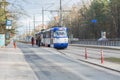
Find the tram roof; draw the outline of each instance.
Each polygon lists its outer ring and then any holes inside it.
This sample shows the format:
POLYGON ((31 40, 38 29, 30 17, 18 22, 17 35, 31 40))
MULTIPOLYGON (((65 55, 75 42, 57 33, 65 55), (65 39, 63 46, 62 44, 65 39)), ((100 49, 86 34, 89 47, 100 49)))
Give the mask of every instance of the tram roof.
POLYGON ((47 29, 46 29, 40 32, 44 32, 53 30, 54 31, 58 30, 62 29, 60 30, 65 29, 66 29, 66 27, 58 26, 54 26, 54 27, 47 29))

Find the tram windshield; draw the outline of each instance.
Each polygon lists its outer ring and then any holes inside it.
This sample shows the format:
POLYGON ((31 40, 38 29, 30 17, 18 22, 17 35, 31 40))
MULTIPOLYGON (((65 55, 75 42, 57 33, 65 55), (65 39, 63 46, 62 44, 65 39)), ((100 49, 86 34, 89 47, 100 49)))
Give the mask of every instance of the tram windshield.
POLYGON ((67 32, 66 31, 58 30, 60 31, 56 31, 54 34, 54 37, 67 37, 67 32))

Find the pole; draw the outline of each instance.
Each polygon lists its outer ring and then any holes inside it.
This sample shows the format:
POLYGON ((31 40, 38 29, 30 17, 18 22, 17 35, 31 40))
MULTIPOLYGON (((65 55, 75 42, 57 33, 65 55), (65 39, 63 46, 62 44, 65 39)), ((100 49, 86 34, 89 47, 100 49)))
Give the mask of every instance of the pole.
POLYGON ((60 1, 60 26, 62 26, 62 4, 61 0, 60 1))
POLYGON ((34 36, 35 34, 35 14, 33 17, 34 29, 34 36))
POLYGON ((105 63, 104 62, 103 50, 101 48, 101 64, 105 63))
POLYGON ((7 46, 6 35, 7 30, 6 29, 6 23, 7 19, 6 12, 6 8, 5 3, 7 3, 2 0, 4 9, 5 19, 5 31, 4 29, 5 37, 5 46, 7 46))
POLYGON ((29 37, 30 35, 30 20, 29 22, 29 37))
POLYGON ((60 0, 60 26, 62 26, 62 1, 60 0))
POLYGON ((27 22, 26 20, 26 24, 25 35, 25 41, 27 42, 28 41, 27 36, 27 32, 28 28, 27 30, 28 27, 27 22))
POLYGON ((27 20, 26 23, 25 34, 26 38, 25 38, 27 42, 27 20))
POLYGON ((85 48, 85 59, 89 58, 88 57, 87 48, 85 48))
POLYGON ((42 29, 44 29, 44 7, 42 7, 42 29))

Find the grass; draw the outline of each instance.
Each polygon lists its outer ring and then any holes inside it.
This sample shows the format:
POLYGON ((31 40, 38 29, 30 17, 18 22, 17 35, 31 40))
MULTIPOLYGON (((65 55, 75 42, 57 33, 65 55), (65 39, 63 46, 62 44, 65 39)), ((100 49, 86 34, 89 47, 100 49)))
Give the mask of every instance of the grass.
POLYGON ((120 58, 108 57, 110 58, 105 58, 106 61, 112 62, 120 64, 120 58))

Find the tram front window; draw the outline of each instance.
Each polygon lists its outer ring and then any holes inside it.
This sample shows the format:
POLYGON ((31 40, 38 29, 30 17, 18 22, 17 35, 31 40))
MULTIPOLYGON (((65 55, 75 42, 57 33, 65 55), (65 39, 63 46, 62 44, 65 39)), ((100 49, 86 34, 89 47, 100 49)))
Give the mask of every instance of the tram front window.
POLYGON ((67 35, 66 31, 56 31, 54 34, 55 37, 67 37, 67 35))

